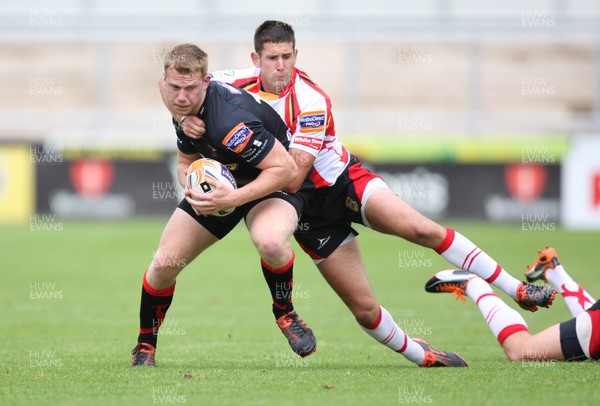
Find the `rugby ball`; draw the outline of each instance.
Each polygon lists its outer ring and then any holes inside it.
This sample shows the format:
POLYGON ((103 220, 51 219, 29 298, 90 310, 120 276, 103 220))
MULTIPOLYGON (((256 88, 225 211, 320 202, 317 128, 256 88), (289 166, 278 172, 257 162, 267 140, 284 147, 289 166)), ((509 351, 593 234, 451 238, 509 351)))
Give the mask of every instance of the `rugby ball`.
MULTIPOLYGON (((206 180, 208 178, 212 179, 231 189, 236 189, 237 187, 236 181, 230 171, 218 161, 208 158, 202 158, 195 161, 188 167, 186 175, 187 185, 190 189, 203 193, 209 193, 213 190, 206 180)), ((231 214, 235 209, 235 207, 210 213, 208 214, 221 217, 231 214)))

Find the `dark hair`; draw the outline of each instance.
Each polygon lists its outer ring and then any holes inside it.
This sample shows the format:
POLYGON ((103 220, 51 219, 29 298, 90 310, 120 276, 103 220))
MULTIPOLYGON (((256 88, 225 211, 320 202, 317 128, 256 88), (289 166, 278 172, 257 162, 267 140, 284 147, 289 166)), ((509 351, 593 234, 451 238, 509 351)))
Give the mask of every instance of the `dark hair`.
POLYGON ((293 28, 285 22, 273 20, 264 21, 256 30, 254 37, 254 46, 257 53, 261 52, 265 43, 281 43, 288 42, 292 43, 292 47, 295 48, 295 36, 293 28))

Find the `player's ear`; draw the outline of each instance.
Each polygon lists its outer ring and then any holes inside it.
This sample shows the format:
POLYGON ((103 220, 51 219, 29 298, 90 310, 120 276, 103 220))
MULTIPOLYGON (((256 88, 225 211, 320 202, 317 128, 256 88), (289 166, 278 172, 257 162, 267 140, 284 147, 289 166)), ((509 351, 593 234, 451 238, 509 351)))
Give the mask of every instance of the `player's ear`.
POLYGON ((251 51, 251 58, 255 67, 259 68, 260 66, 260 56, 258 53, 253 51, 252 53, 251 51))

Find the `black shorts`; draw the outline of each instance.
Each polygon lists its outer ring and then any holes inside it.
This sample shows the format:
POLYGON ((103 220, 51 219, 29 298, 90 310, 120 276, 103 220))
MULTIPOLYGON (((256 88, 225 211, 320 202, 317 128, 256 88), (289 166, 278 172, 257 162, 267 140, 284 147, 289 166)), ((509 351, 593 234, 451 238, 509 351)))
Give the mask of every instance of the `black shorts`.
POLYGON ((332 186, 317 189, 312 195, 301 216, 294 237, 305 252, 315 260, 327 258, 332 253, 346 240, 359 234, 351 227, 352 223, 357 223, 369 226, 364 213, 364 204, 373 190, 387 187, 380 176, 374 174, 362 166, 361 161, 356 157, 352 155, 348 166, 332 186))
POLYGON ((305 205, 312 190, 306 190, 295 193, 289 193, 281 191, 274 192, 264 197, 247 203, 235 209, 231 214, 222 217, 209 215, 205 216, 196 214, 191 206, 185 198, 179 203, 178 207, 186 212, 211 233, 219 239, 223 238, 239 223, 242 218, 245 218, 249 211, 260 202, 272 198, 282 199, 292 205, 299 217, 305 205))
POLYGON ((580 361, 588 359, 600 360, 600 346, 599 342, 600 332, 600 300, 587 310, 576 317, 559 325, 560 335, 560 342, 563 355, 567 361, 580 361))

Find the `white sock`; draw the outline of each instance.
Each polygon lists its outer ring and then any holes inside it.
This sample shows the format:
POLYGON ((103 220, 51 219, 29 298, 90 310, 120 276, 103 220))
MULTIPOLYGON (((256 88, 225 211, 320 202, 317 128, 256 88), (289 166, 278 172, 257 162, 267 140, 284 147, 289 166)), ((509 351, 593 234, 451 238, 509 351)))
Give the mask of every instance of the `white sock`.
POLYGON ((509 274, 495 261, 490 256, 461 234, 447 227, 446 239, 434 250, 440 255, 456 267, 472 272, 479 276, 487 282, 496 286, 514 299, 518 299, 516 293, 521 282, 509 274))
POLYGON ((566 271, 561 264, 555 266, 555 268, 548 268, 545 273, 546 280, 554 286, 563 297, 569 309, 574 317, 575 317, 593 305, 595 301, 580 285, 576 283, 566 271))
POLYGON ((492 332, 501 345, 511 335, 520 331, 528 331, 527 324, 519 313, 508 306, 505 302, 501 300, 491 288, 488 283, 480 278, 473 278, 468 282, 465 292, 469 298, 475 302, 492 332))
POLYGON ((366 333, 382 344, 401 354, 411 361, 419 365, 423 364, 425 356, 423 348, 415 342, 397 325, 388 311, 384 308, 380 306, 380 312, 376 322, 369 326, 360 325, 366 333))

